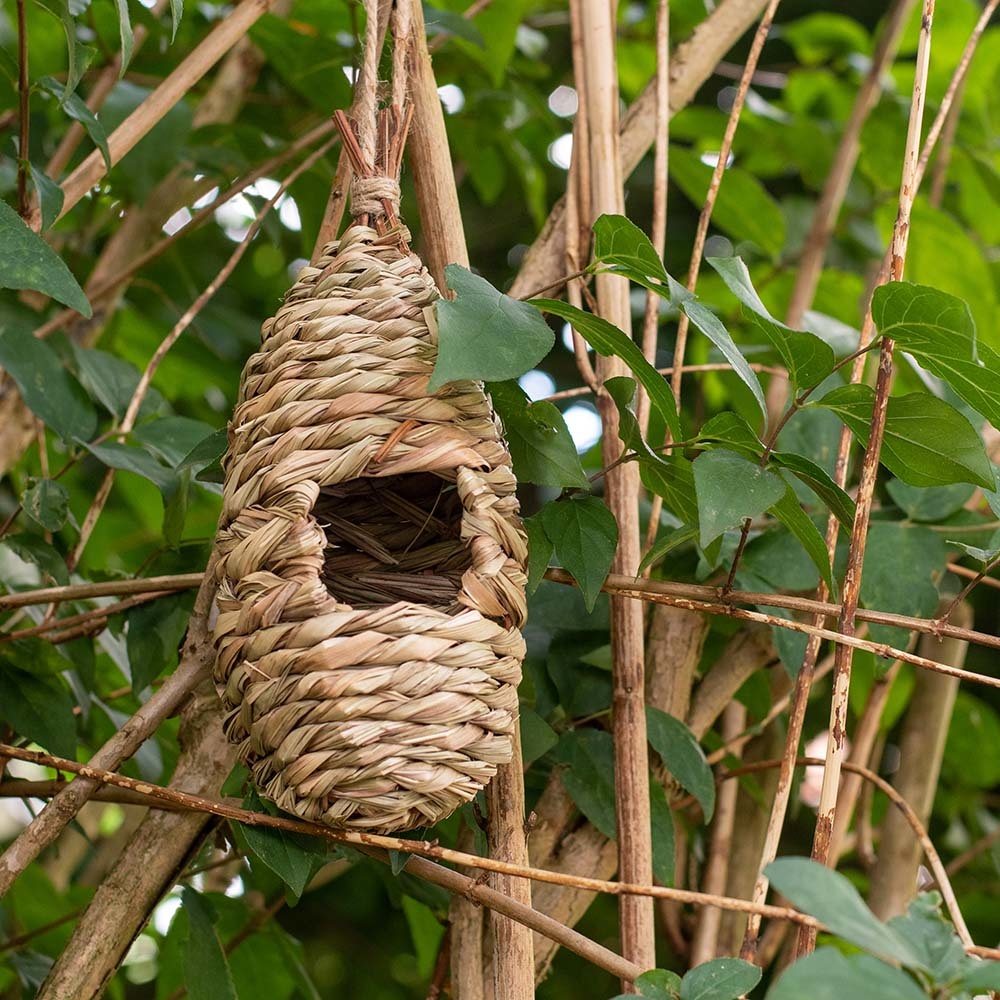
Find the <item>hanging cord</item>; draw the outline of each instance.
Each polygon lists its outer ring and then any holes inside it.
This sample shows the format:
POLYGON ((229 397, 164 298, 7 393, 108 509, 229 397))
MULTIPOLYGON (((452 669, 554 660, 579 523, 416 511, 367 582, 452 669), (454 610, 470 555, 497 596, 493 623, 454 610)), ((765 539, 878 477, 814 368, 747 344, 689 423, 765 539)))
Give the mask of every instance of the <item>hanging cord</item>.
POLYGON ((411 234, 399 221, 400 186, 399 181, 403 150, 413 111, 407 102, 407 62, 411 25, 409 0, 398 0, 394 5, 392 23, 394 41, 391 107, 378 108, 378 76, 379 52, 378 0, 365 0, 366 20, 363 57, 356 82, 355 109, 352 122, 343 111, 336 111, 333 118, 340 132, 354 171, 351 187, 351 214, 355 224, 373 226, 383 237, 395 237, 405 252, 411 234))

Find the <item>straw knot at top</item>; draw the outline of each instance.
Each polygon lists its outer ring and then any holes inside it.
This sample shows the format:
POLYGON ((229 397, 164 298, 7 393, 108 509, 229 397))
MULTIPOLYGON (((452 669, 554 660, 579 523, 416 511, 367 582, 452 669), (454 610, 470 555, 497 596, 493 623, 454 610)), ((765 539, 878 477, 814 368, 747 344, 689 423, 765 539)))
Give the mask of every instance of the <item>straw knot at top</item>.
POLYGON ((400 197, 400 186, 398 180, 385 176, 363 176, 355 175, 351 185, 351 215, 356 218, 363 216, 374 218, 385 216, 392 219, 398 216, 400 197))

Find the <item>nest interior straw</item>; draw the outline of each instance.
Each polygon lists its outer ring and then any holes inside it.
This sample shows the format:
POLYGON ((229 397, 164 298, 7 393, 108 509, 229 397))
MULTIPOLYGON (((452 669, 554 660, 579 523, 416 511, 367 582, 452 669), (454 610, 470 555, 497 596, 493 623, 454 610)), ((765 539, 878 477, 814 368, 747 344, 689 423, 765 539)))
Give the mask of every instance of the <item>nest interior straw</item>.
MULTIPOLYGON (((378 112, 373 102, 353 125, 339 112, 337 118, 357 177, 352 193, 354 224, 299 276, 276 315, 263 324, 261 349, 247 361, 230 430, 219 546, 216 680, 226 713, 225 726, 263 795, 291 814, 337 826, 389 833, 432 824, 474 796, 511 755, 523 645, 526 547, 507 450, 487 397, 478 383, 455 382, 430 395, 427 388, 437 353, 435 326, 427 317, 439 295, 426 269, 407 247, 409 235, 398 218, 398 175, 409 115, 398 103, 405 91, 399 83, 392 107, 378 112)), ((376 93, 371 12, 363 80, 376 93)), ((396 74, 405 63, 405 26, 397 29, 396 74)))

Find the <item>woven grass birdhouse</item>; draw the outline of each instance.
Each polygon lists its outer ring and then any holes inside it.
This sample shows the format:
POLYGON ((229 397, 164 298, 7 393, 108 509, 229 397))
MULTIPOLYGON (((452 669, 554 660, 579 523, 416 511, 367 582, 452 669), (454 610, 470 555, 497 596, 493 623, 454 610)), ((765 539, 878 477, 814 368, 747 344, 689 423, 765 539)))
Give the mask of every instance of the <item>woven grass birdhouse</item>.
MULTIPOLYGON (((336 827, 387 833, 433 824, 470 800, 511 756, 523 646, 525 542, 506 445, 481 384, 456 381, 431 394, 427 386, 438 354, 431 310, 439 296, 429 273, 406 245, 408 235, 395 218, 396 178, 376 175, 349 130, 344 135, 357 175, 352 195, 355 223, 298 277, 275 316, 263 324, 261 349, 246 363, 229 435, 219 550, 215 677, 225 711, 225 728, 262 795, 290 814, 336 827)), ((400 139, 380 161, 398 168, 400 139)))

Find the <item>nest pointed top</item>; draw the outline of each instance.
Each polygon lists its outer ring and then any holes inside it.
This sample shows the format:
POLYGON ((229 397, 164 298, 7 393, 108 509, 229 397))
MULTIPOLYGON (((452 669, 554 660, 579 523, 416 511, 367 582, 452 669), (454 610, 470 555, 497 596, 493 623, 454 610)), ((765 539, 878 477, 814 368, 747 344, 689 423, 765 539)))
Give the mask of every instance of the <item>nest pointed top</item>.
POLYGON ((401 244, 399 229, 355 225, 300 274, 279 312, 262 326, 262 348, 246 364, 230 432, 220 536, 216 679, 227 712, 226 727, 264 795, 294 814, 336 826, 387 831, 430 825, 473 796, 510 757, 523 646, 518 628, 524 619, 526 543, 517 514, 516 485, 496 420, 481 385, 460 381, 428 394, 437 348, 432 306, 439 295, 421 262, 401 244))

